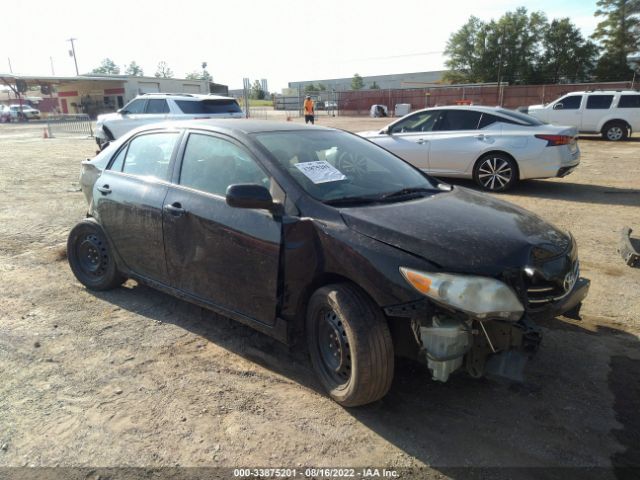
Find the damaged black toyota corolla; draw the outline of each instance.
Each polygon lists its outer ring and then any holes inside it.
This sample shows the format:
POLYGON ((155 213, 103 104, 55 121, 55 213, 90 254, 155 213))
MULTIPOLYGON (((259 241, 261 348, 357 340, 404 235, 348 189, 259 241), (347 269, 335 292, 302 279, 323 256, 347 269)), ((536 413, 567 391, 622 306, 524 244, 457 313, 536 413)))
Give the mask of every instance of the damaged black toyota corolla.
POLYGON ((129 277, 232 318, 288 343, 304 332, 317 376, 334 400, 345 406, 361 405, 383 397, 392 383, 395 354, 426 360, 435 380, 446 381, 454 371, 466 371, 472 378, 490 374, 520 379, 526 358, 537 350, 541 337, 534 319, 554 316, 576 308, 588 293, 589 281, 580 277, 576 243, 572 237, 523 209, 468 189, 443 185, 382 148, 350 133, 318 127, 310 128, 283 123, 238 121, 183 122, 143 127, 118 140, 92 160, 84 162, 81 183, 89 204, 88 218, 72 229, 68 242, 68 259, 75 276, 88 288, 100 290, 116 287, 129 277))

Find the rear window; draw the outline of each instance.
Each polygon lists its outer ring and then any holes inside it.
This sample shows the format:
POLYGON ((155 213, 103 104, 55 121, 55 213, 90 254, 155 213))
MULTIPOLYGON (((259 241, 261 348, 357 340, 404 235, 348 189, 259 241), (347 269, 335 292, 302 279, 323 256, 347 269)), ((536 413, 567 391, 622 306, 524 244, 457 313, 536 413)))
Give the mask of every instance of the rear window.
POLYGON ((613 99, 613 95, 590 95, 587 100, 586 109, 609 109, 611 105, 613 99))
POLYGON ((176 100, 176 103, 183 113, 188 114, 212 114, 233 113, 242 112, 236 100, 230 99, 211 99, 209 100, 194 101, 182 100, 176 100))
POLYGON ((619 100, 618 107, 621 108, 640 108, 640 95, 621 95, 619 100))
MULTIPOLYGON (((544 122, 530 115, 515 111, 502 108, 496 110, 496 112, 514 121, 511 123, 530 126, 535 126, 544 125, 544 122)), ((506 123, 510 123, 506 120, 500 119, 500 121, 505 121, 506 123)))

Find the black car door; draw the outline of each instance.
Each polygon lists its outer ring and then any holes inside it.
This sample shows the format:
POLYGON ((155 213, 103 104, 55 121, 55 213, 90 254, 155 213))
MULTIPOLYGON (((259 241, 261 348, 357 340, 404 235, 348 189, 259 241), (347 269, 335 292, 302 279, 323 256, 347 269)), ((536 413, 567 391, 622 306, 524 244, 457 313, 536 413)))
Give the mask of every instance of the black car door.
POLYGON ((128 268, 135 273, 163 283, 168 284, 162 227, 162 205, 167 192, 171 169, 171 163, 180 135, 178 131, 139 134, 128 142, 116 155, 108 167, 95 182, 93 194, 94 203, 92 211, 112 241, 114 247, 128 268))
POLYGON ((165 200, 164 219, 164 236, 168 271, 172 286, 231 311, 270 325, 274 325, 277 302, 279 261, 281 240, 281 224, 269 211, 234 208, 227 205, 224 197, 229 184, 252 183, 270 187, 272 181, 248 150, 228 137, 192 132, 186 140, 176 180, 170 187, 165 200))

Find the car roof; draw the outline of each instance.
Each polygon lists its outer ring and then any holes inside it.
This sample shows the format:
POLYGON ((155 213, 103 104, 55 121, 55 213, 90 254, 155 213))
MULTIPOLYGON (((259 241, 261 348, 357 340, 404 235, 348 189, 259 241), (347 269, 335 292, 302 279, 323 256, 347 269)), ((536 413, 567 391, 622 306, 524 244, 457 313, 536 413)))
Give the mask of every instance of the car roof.
POLYGON ((182 100, 189 100, 193 101, 206 100, 235 100, 235 98, 227 96, 223 96, 210 94, 201 94, 179 93, 169 93, 163 92, 161 93, 145 93, 137 96, 136 98, 178 98, 182 100))
POLYGON ((136 133, 163 128, 189 128, 207 130, 213 132, 219 132, 231 134, 248 134, 262 132, 291 131, 309 131, 313 130, 324 131, 333 131, 337 129, 314 125, 314 126, 285 122, 262 120, 240 119, 192 119, 188 120, 177 120, 147 125, 135 129, 136 133))
POLYGON ((615 93, 624 94, 639 94, 640 91, 636 90, 616 90, 612 89, 608 90, 601 90, 576 91, 569 92, 565 95, 578 94, 617 94, 615 93))

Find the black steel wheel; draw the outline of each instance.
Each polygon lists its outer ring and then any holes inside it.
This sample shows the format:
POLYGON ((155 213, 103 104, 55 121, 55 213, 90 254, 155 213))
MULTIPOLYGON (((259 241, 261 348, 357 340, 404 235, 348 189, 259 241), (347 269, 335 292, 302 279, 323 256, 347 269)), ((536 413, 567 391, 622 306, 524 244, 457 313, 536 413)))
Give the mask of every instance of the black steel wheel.
POLYGON ((493 153, 484 156, 477 161, 474 167, 473 176, 475 182, 484 190, 497 192, 501 191, 505 191, 512 187, 518 180, 518 171, 517 166, 512 158, 500 153, 493 153))
POLYGON ((70 232, 67 243, 67 255, 70 267, 77 279, 88 288, 94 290, 107 290, 117 287, 123 282, 123 278, 118 271, 110 246, 100 226, 93 219, 87 219, 77 224, 70 232))
POLYGON ((309 300, 306 325, 307 341, 313 366, 322 384, 332 398, 341 405, 351 407, 373 402, 383 397, 389 389, 393 378, 394 362, 393 344, 386 320, 377 305, 356 286, 344 283, 325 286, 316 291, 309 300))

